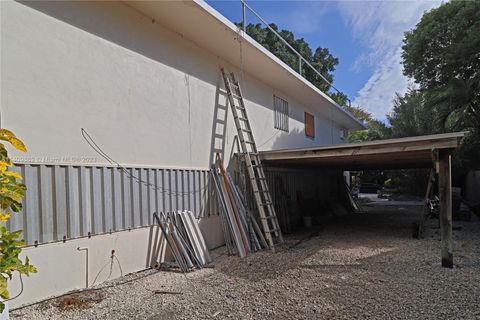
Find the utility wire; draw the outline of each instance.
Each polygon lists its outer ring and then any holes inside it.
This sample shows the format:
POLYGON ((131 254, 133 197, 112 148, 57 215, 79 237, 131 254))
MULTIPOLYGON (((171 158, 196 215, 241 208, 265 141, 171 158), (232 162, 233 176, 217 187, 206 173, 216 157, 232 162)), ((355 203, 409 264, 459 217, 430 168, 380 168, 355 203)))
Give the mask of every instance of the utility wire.
POLYGON ((17 298, 22 294, 24 289, 24 285, 22 275, 20 272, 19 275, 21 285, 21 289, 19 293, 15 296, 4 300, 1 301, 4 302, 5 302, 13 300, 17 298))
POLYGON ((84 139, 91 148, 103 158, 108 161, 112 165, 114 165, 127 175, 126 176, 131 178, 139 183, 165 193, 168 195, 179 196, 183 196, 197 193, 202 192, 208 189, 209 184, 208 183, 202 188, 191 191, 183 192, 173 191, 169 189, 160 187, 147 181, 143 180, 129 172, 129 170, 125 167, 112 158, 105 152, 101 148, 84 128, 81 128, 81 132, 84 139))

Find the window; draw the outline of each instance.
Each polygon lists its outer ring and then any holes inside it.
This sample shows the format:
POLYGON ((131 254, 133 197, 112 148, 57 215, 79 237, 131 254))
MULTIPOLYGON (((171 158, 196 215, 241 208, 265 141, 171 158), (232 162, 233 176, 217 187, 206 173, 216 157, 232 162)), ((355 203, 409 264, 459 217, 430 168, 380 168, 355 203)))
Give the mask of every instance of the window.
POLYGON ((289 117, 288 102, 274 95, 273 97, 274 107, 274 128, 284 131, 289 132, 289 117))
POLYGON ((348 130, 346 129, 341 129, 340 132, 340 138, 341 140, 345 140, 347 138, 348 134, 348 130))
POLYGON ((307 112, 305 112, 305 135, 310 138, 315 138, 315 129, 314 116, 311 114, 307 112))

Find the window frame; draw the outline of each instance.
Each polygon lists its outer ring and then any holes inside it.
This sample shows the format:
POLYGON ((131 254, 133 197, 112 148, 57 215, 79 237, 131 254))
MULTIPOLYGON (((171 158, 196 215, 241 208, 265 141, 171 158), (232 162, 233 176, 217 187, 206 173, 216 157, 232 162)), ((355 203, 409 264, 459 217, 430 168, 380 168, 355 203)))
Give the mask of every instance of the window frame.
POLYGON ((306 137, 311 139, 315 139, 315 117, 314 115, 310 113, 305 111, 304 114, 305 135, 306 137))
POLYGON ((276 95, 273 95, 274 122, 274 128, 285 132, 289 132, 289 105, 287 100, 283 99, 276 95))
POLYGON ((343 141, 347 140, 348 132, 348 130, 344 128, 340 129, 340 139, 343 141))

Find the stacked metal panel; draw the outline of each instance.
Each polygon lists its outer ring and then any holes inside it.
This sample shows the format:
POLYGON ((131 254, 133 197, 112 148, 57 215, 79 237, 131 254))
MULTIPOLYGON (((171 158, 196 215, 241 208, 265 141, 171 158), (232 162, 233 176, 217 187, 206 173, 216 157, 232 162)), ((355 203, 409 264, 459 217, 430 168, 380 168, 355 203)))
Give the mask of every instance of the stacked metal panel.
POLYGON ((222 218, 223 228, 227 249, 230 254, 237 254, 243 258, 250 252, 256 251, 267 247, 266 241, 259 227, 257 222, 254 218, 252 212, 246 209, 244 199, 228 173, 224 169, 221 159, 217 159, 216 163, 212 168, 212 177, 217 193, 217 197, 220 214, 222 218))
POLYGON ((202 234, 192 212, 190 211, 174 211, 174 212, 154 214, 154 219, 161 230, 165 241, 178 266, 183 272, 187 272, 195 268, 201 268, 212 261, 210 254, 202 234))

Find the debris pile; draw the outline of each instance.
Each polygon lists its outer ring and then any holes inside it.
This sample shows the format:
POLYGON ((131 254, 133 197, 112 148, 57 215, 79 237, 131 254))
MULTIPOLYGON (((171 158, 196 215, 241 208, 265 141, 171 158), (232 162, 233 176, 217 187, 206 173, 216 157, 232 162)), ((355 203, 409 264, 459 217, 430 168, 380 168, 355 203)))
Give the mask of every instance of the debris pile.
POLYGON ((268 247, 262 232, 251 211, 246 208, 245 200, 237 186, 233 182, 232 177, 226 172, 221 159, 217 154, 217 160, 211 171, 213 180, 217 194, 217 200, 219 205, 226 245, 229 254, 237 254, 243 258, 250 252, 254 252, 268 247))
POLYGON ((162 231, 163 238, 166 243, 178 266, 183 272, 187 272, 195 268, 201 268, 212 261, 209 251, 194 215, 191 211, 177 211, 166 213, 161 212, 160 214, 154 213, 154 219, 162 231))

